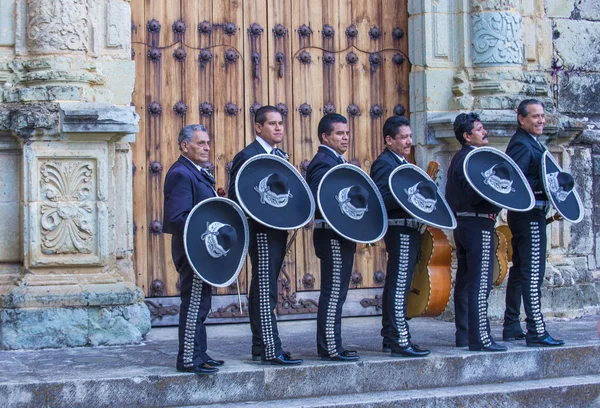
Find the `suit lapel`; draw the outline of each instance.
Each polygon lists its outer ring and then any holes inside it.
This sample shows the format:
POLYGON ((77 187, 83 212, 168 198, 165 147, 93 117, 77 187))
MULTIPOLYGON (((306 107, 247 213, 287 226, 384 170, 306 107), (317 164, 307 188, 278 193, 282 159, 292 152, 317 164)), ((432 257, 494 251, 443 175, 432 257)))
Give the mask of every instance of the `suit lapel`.
POLYGON ((386 149, 386 150, 393 163, 394 163, 398 166, 399 165, 405 164, 405 162, 402 162, 395 153, 394 153, 387 148, 386 149))
POLYGON ((337 165, 338 161, 338 157, 329 149, 327 147, 319 146, 318 151, 324 154, 325 154, 333 160, 337 165))
POLYGON ((267 154, 267 152, 257 140, 256 140, 250 145, 253 146, 256 152, 256 155, 261 154, 267 154))
POLYGON ((208 187, 214 191, 214 187, 202 174, 188 159, 182 156, 177 160, 181 163, 201 182, 208 186, 208 187))

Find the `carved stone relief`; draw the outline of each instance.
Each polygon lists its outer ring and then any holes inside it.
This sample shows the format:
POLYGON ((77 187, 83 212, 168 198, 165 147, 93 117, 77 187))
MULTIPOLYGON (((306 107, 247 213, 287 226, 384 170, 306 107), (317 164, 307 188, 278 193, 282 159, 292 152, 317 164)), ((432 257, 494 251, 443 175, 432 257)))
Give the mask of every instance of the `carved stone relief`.
POLYGON ((472 15, 472 60, 475 65, 521 65, 523 61, 522 16, 516 13, 503 12, 491 13, 476 13, 472 15))
POLYGON ((493 11, 510 10, 519 10, 521 1, 519 0, 472 0, 472 12, 479 12, 489 10, 493 11))
POLYGON ((91 161, 76 161, 58 160, 42 162, 40 168, 41 198, 41 252, 46 255, 67 254, 90 254, 93 250, 93 241, 94 235, 92 230, 93 220, 95 218, 93 178, 94 169, 91 161))
POLYGON ((89 0, 27 0, 26 40, 29 51, 34 52, 43 52, 60 50, 69 51, 89 51, 90 33, 92 26, 89 16, 89 0))

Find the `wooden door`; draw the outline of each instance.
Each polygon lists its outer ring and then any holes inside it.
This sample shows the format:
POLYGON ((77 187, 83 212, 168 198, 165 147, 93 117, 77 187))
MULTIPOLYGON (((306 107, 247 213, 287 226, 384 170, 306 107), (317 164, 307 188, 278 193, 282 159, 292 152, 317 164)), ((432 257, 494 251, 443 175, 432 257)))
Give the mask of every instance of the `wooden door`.
MULTIPOLYGON (((366 2, 361 0, 248 0, 242 1, 198 0, 132 0, 133 57, 136 62, 136 82, 133 101, 141 118, 140 132, 133 146, 134 176, 135 262, 138 284, 145 292, 157 324, 175 324, 178 302, 177 276, 170 255, 170 235, 162 234, 163 184, 166 171, 178 158, 177 133, 186 124, 201 123, 206 126, 212 139, 211 164, 219 187, 227 190, 228 166, 234 155, 253 139, 252 127, 253 113, 258 107, 268 104, 277 106, 284 118, 286 133, 281 147, 289 153, 291 161, 302 173, 318 148, 317 125, 323 114, 336 111, 348 118, 352 136, 347 158, 369 173, 371 164, 383 148, 382 129, 384 119, 394 114, 403 114, 408 104, 408 44, 406 35, 408 18, 406 1, 379 0, 366 2)), ((279 281, 278 313, 282 318, 316 312, 320 277, 319 265, 312 246, 312 229, 310 225, 300 231, 286 258, 279 281)), ((385 277, 385 248, 381 242, 374 245, 358 245, 346 313, 352 315, 371 314, 379 312, 378 296, 385 277)), ((247 310, 239 311, 235 285, 214 292, 212 319, 242 320, 247 310)), ((240 292, 245 295, 249 279, 249 266, 240 275, 240 292)))

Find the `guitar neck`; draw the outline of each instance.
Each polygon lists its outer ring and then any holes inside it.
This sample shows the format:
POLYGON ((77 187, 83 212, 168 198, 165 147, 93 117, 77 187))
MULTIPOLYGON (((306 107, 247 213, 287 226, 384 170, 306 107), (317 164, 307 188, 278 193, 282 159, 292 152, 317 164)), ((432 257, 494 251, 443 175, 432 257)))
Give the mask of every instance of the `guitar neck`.
POLYGON ((427 169, 426 171, 429 176, 434 181, 436 180, 439 172, 440 167, 440 163, 436 161, 430 161, 428 164, 427 169))

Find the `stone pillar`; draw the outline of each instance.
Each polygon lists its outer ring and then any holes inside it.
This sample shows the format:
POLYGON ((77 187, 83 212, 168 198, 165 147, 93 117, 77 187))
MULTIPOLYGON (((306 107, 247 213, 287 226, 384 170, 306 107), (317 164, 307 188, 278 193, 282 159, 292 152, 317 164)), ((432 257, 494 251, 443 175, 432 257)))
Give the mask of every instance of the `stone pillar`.
POLYGON ((134 75, 130 46, 130 10, 128 0, 0 0, 3 12, 0 16, 0 152, 0 291, 0 348, 7 349, 126 344, 138 343, 150 329, 150 317, 140 289, 136 287, 133 267, 132 168, 129 144, 135 140, 138 118, 130 104, 134 75), (14 27, 12 33, 3 27, 14 27))

